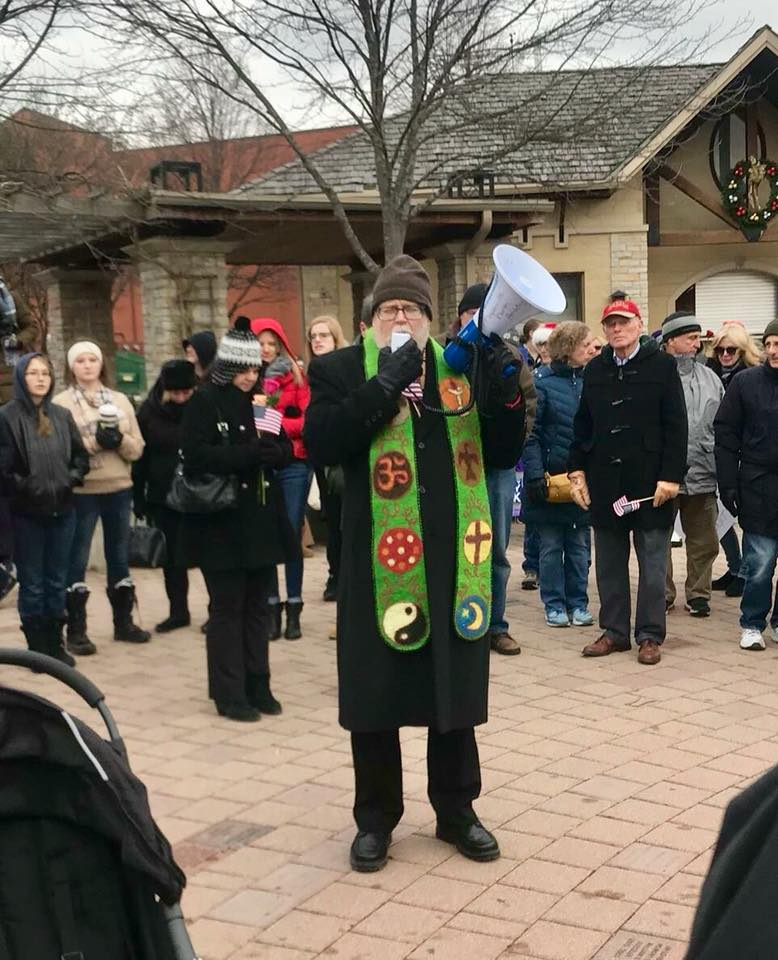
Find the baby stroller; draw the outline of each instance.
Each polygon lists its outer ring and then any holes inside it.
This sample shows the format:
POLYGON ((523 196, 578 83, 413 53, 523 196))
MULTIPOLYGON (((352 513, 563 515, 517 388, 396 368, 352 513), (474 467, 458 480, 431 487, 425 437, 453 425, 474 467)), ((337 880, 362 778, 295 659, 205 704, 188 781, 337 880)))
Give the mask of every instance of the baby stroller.
POLYGON ((0 649, 0 665, 15 665, 50 675, 70 687, 101 715, 111 739, 107 740, 54 704, 32 694, 0 686, 0 960, 197 960, 178 905, 186 878, 173 859, 170 846, 153 821, 143 784, 132 774, 120 733, 99 689, 77 671, 47 656, 19 649, 0 649))

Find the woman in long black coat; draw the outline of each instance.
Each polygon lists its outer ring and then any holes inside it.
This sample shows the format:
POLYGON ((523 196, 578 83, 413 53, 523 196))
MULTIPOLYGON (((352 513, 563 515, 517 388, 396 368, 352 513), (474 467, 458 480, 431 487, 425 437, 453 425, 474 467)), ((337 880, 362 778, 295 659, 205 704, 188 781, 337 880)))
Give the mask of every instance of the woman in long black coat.
POLYGON ((208 515, 184 514, 179 546, 182 563, 201 568, 209 594, 210 615, 206 635, 210 694, 220 714, 234 720, 259 720, 259 712, 280 713, 281 707, 270 692, 268 603, 275 566, 294 556, 299 547, 287 519, 282 495, 274 473, 291 460, 291 445, 285 436, 257 435, 252 408, 252 397, 261 361, 257 339, 239 322, 221 341, 209 383, 199 389, 188 404, 183 423, 183 466, 188 475, 214 474, 238 477, 238 506, 208 515))
POLYGON ((180 530, 181 514, 165 505, 178 459, 178 451, 182 442, 182 422, 186 406, 192 395, 197 382, 193 364, 186 360, 170 360, 163 365, 158 378, 151 392, 138 411, 137 419, 145 442, 143 454, 132 466, 134 514, 140 519, 147 517, 153 525, 162 530, 166 543, 166 562, 163 570, 166 593, 169 601, 169 616, 155 627, 156 633, 165 633, 189 625, 187 568, 177 558, 177 546, 180 530))

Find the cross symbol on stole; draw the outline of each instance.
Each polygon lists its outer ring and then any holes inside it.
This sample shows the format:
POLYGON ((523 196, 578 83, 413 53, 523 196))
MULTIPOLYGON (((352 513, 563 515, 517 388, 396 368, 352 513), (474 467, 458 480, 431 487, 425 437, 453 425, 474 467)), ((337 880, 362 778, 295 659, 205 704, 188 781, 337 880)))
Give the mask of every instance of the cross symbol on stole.
POLYGON ((463 443, 457 457, 458 463, 464 464, 466 473, 465 478, 466 481, 476 481, 478 478, 478 473, 473 469, 473 465, 477 463, 480 464, 480 457, 473 444, 468 441, 463 443))
POLYGON ((475 521, 474 528, 476 532, 465 537, 465 542, 474 545, 474 564, 477 565, 481 559, 481 544, 488 543, 492 540, 492 536, 491 532, 481 532, 481 521, 475 521))

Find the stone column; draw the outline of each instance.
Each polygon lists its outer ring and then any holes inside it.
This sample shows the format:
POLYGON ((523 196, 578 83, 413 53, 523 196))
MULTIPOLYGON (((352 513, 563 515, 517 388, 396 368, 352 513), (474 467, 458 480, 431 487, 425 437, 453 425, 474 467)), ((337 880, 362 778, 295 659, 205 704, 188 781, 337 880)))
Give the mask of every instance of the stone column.
POLYGON ((648 242, 647 227, 634 232, 612 233, 610 237, 611 269, 611 290, 623 289, 639 306, 643 317, 645 329, 649 330, 648 301, 648 242))
POLYGON ((375 277, 366 270, 354 270, 344 276, 351 286, 352 306, 352 329, 346 332, 347 339, 353 339, 359 334, 362 309, 365 298, 370 294, 374 283, 375 277))
POLYGON ((186 238, 158 237, 140 241, 125 250, 137 265, 140 282, 147 378, 149 385, 153 384, 163 361, 182 355, 181 341, 195 331, 208 329, 213 330, 218 339, 228 327, 227 302, 227 269, 224 256, 235 244, 212 238, 186 238))
POLYGON ((45 287, 47 296, 47 316, 48 328, 46 350, 51 358, 57 380, 57 390, 63 386, 66 369, 66 350, 76 340, 87 339, 96 342, 103 351, 109 376, 113 373, 114 342, 113 337, 111 291, 115 276, 111 270, 89 269, 69 269, 56 267, 45 270, 36 275, 37 280, 45 287))
POLYGON ((438 302, 435 317, 435 332, 440 332, 447 329, 457 315, 457 307, 468 284, 468 257, 465 244, 447 244, 425 253, 436 261, 438 274, 438 302))

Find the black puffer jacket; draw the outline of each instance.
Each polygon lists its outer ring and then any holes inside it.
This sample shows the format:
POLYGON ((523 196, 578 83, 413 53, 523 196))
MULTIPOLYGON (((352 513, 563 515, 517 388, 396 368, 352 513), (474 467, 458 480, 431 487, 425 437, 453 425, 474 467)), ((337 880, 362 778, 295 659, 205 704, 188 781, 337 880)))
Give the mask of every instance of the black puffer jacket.
POLYGON ((738 375, 726 392, 714 421, 716 466, 719 489, 723 492, 735 491, 739 509, 738 518, 743 531, 774 538, 778 537, 778 412, 778 371, 765 362, 738 375))
POLYGON ((180 404, 162 401, 164 390, 159 377, 151 392, 138 411, 137 418, 145 443, 142 457, 132 465, 135 512, 144 512, 147 504, 154 506, 164 505, 171 485, 183 436, 182 423, 187 403, 180 404))
POLYGON ((53 377, 49 392, 43 401, 43 409, 51 424, 51 432, 47 435, 38 434, 38 411, 27 391, 24 378, 28 362, 42 354, 32 353, 21 358, 14 370, 14 399, 0 408, 0 464, 3 492, 10 500, 11 510, 16 513, 44 517, 61 515, 72 507, 72 487, 81 485, 89 468, 89 457, 82 444, 79 432, 69 411, 50 402, 54 387, 53 377))

